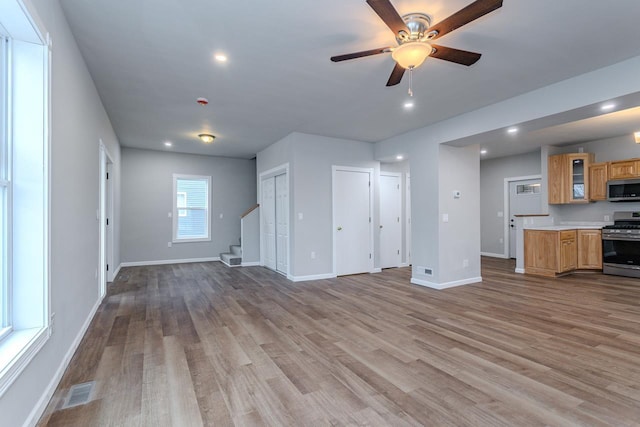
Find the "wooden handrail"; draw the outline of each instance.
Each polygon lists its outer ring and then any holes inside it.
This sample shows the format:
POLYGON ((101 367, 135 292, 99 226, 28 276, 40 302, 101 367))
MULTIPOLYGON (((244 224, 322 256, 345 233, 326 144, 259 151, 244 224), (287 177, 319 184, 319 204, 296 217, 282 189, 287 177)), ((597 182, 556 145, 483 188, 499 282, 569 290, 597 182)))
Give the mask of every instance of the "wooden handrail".
POLYGON ((241 215, 241 218, 243 218, 245 217, 260 206, 259 204, 256 204, 250 208, 241 215))

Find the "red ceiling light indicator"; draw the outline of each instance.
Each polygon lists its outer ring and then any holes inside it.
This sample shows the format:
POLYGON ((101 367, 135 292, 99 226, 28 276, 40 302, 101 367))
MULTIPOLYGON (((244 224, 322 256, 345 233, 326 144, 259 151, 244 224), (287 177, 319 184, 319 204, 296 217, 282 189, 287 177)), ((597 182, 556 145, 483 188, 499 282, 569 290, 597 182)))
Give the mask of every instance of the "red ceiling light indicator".
POLYGON ((197 99, 197 103, 202 106, 204 106, 208 105, 209 101, 205 98, 203 97, 201 97, 197 99))

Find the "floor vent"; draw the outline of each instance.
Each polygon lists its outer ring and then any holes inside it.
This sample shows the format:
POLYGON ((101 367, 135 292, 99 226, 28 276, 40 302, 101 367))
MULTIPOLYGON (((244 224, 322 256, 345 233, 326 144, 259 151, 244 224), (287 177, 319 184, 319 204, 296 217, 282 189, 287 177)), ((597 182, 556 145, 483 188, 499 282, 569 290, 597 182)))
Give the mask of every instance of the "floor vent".
POLYGON ((71 408, 72 407, 86 404, 90 401, 92 396, 95 384, 95 380, 90 382, 75 385, 70 388, 69 392, 64 404, 61 409, 71 408))

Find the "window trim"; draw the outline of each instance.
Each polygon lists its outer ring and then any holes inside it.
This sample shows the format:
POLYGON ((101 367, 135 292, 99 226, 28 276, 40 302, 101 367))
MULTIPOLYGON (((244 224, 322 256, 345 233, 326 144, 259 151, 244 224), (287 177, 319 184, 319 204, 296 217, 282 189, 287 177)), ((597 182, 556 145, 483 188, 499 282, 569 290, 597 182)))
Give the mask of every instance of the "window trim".
POLYGON ((211 201, 212 197, 211 180, 211 176, 204 175, 174 174, 173 175, 173 189, 172 198, 173 202, 172 211, 172 243, 190 243, 211 241, 211 201), (177 202, 177 181, 181 179, 188 180, 199 180, 206 181, 207 187, 206 207, 204 209, 200 208, 189 208, 187 207, 178 209, 177 202), (193 237, 185 238, 180 238, 177 236, 178 230, 178 223, 179 217, 183 217, 186 215, 180 215, 179 210, 206 210, 206 219, 207 233, 206 237, 201 237, 197 238, 193 237))
MULTIPOLYGON (((15 50, 24 46, 40 49, 37 53, 30 51, 35 61, 33 65, 39 69, 38 80, 39 94, 35 99, 29 95, 30 102, 41 102, 41 112, 35 121, 37 138, 32 135, 28 136, 36 145, 42 166, 38 173, 40 177, 37 194, 33 194, 33 200, 43 208, 38 222, 40 230, 37 245, 42 256, 38 281, 34 284, 37 294, 38 302, 26 316, 21 312, 16 323, 16 302, 23 308, 25 295, 20 295, 12 291, 10 296, 13 307, 11 314, 12 329, 0 339, 0 398, 6 392, 48 341, 53 331, 51 317, 51 296, 50 292, 51 274, 50 268, 51 192, 50 184, 51 180, 50 154, 51 140, 51 40, 36 12, 31 5, 20 0, 2 2, 2 17, 0 24, 0 35, 8 40, 6 52, 8 62, 4 71, 9 71, 5 76, 7 88, 5 110, 3 114, 6 120, 4 132, 6 132, 8 197, 7 212, 10 219, 16 203, 12 190, 15 178, 11 161, 15 160, 14 141, 17 135, 22 139, 23 127, 15 127, 16 120, 22 123, 24 111, 14 114, 16 98, 28 86, 21 78, 16 91, 16 83, 12 77, 15 72, 15 50)), ((10 282, 16 281, 14 251, 13 244, 9 244, 7 253, 13 257, 6 259, 10 282)), ((17 224, 12 221, 6 235, 10 236, 17 224)), ((15 290, 17 285, 13 283, 9 288, 15 290)))

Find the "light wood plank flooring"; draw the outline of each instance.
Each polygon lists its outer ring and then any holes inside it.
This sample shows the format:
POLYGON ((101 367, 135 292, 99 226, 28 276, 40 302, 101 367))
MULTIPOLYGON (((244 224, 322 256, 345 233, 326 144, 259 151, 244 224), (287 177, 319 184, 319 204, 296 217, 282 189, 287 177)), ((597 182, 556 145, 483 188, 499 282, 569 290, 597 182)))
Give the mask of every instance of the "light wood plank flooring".
POLYGON ((640 423, 640 280, 593 274, 544 279, 514 274, 512 261, 483 258, 483 283, 437 291, 409 284, 410 269, 392 269, 376 274, 293 284, 274 272, 258 267, 229 269, 220 263, 200 263, 123 269, 109 291, 39 425, 46 426, 132 426, 291 425, 566 426, 631 426, 640 423), (92 402, 71 409, 59 409, 71 385, 96 380, 96 390, 92 402))

